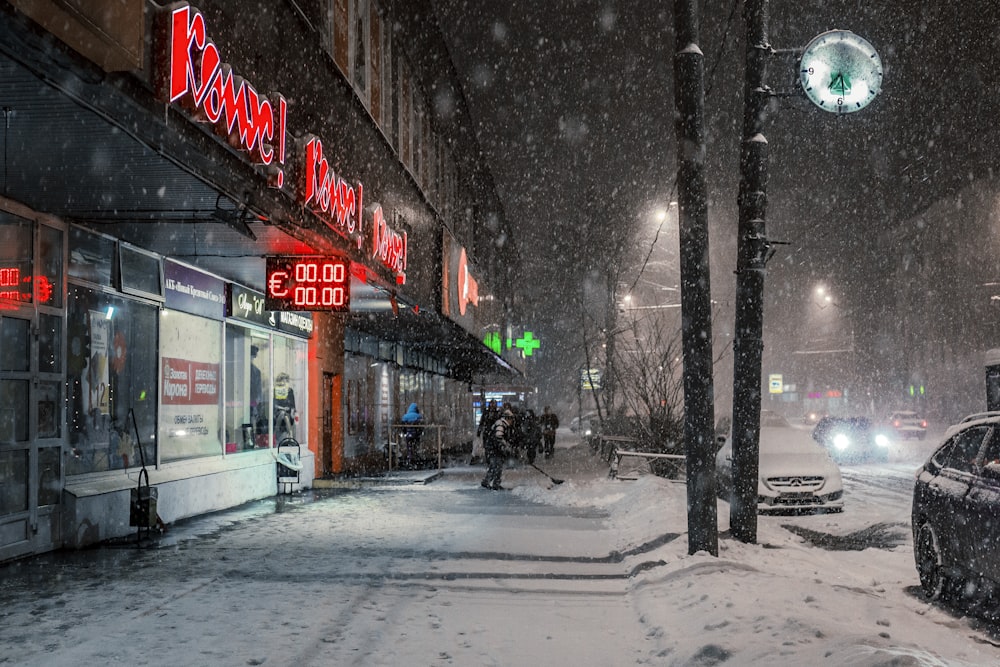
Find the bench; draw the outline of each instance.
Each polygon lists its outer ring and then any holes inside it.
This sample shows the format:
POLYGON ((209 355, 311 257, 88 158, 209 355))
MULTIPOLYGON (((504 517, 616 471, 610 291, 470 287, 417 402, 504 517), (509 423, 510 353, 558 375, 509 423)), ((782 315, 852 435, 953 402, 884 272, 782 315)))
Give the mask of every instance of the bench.
POLYGON ((609 477, 613 479, 628 480, 638 480, 639 471, 635 470, 623 475, 619 475, 622 459, 632 458, 644 461, 648 466, 650 474, 654 474, 653 462, 657 460, 666 460, 672 462, 672 466, 679 473, 686 458, 684 455, 659 453, 653 453, 633 451, 616 448, 613 452, 609 477))

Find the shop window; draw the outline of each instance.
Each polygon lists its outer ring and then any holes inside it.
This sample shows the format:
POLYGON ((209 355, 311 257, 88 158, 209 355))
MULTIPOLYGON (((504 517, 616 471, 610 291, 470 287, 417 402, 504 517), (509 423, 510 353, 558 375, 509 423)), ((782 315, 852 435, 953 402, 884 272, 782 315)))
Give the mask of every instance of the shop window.
POLYGON ((0 442, 8 443, 13 442, 24 442, 28 440, 28 408, 29 384, 27 380, 10 380, 0 380, 0 442))
POLYGON ((30 320, 13 317, 0 317, 0 371, 25 372, 30 371, 30 320))
POLYGON ((38 383, 36 393, 37 427, 37 438, 42 439, 57 438, 61 436, 61 425, 59 417, 59 410, 61 394, 61 383, 52 381, 38 383))
POLYGON ((27 487, 28 473, 28 449, 0 451, 0 479, 4 480, 0 487, 0 515, 3 515, 26 511, 28 507, 28 491, 27 487))
POLYGON ((350 379, 346 381, 346 388, 344 392, 344 406, 347 417, 347 435, 355 435, 358 431, 360 422, 356 414, 355 407, 356 403, 355 394, 354 396, 356 380, 350 379))
POLYGON ((338 68, 346 75, 348 68, 349 21, 348 0, 332 0, 329 12, 330 30, 330 51, 338 68))
POLYGON ((385 115, 386 106, 383 101, 383 97, 386 93, 385 81, 386 55, 387 51, 385 34, 386 30, 383 21, 383 17, 376 3, 372 2, 370 8, 370 67, 371 75, 370 98, 370 108, 371 114, 380 128, 386 131, 385 115))
POLYGON ((412 113, 411 82, 409 67, 405 60, 399 59, 399 101, 398 136, 399 144, 398 151, 400 160, 407 169, 412 169, 412 146, 411 141, 412 113))
POLYGON ((273 368, 274 378, 271 395, 273 404, 274 429, 277 443, 287 436, 306 444, 306 416, 307 367, 308 347, 306 342, 298 339, 274 336, 273 368))
MULTIPOLYGON (((148 466, 155 463, 155 434, 157 391, 157 307, 81 286, 71 285, 68 290, 67 305, 66 414, 68 437, 74 457, 67 462, 67 475, 140 466, 143 458, 148 466), (134 440, 137 427, 143 451, 134 440), (130 419, 130 411, 135 415, 136 427, 130 419)), ((40 400, 47 400, 43 391, 40 400)))
POLYGON ((158 415, 158 439, 160 460, 164 462, 222 454, 221 380, 222 322, 172 310, 161 310, 160 315, 160 407, 158 415))
POLYGON ((162 282, 162 270, 159 256, 122 244, 120 248, 121 270, 121 288, 123 292, 158 299, 163 297, 162 282))
POLYGON ((38 449, 39 481, 37 496, 37 505, 41 507, 59 504, 61 499, 62 485, 61 471, 62 451, 61 447, 44 447, 38 449))
POLYGON ((71 227, 69 231, 69 244, 70 250, 68 275, 72 278, 86 281, 100 286, 111 287, 114 276, 113 270, 116 253, 116 243, 114 239, 76 227, 71 227))
POLYGON ((353 0, 353 23, 354 29, 352 35, 353 47, 353 82, 359 96, 367 105, 368 99, 368 49, 369 37, 367 28, 368 22, 368 15, 367 0, 353 0))
POLYGON ((226 329, 226 389, 224 427, 225 447, 227 454, 254 449, 259 445, 266 447, 270 439, 270 417, 264 387, 270 385, 270 339, 267 334, 259 333, 243 327, 229 325, 226 329))
POLYGON ((39 330, 38 334, 39 348, 39 371, 43 373, 60 373, 62 369, 62 332, 63 322, 61 317, 53 315, 39 314, 39 330))

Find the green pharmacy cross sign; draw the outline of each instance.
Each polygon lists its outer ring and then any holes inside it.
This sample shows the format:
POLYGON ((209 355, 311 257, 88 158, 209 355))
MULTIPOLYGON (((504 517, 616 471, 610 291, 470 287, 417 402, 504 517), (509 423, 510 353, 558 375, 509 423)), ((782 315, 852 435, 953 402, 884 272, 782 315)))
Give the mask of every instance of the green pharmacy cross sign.
POLYGON ((540 341, 534 337, 533 331, 525 331, 522 337, 517 339, 515 342, 515 346, 521 349, 525 357, 532 356, 534 350, 538 349, 540 346, 540 341))

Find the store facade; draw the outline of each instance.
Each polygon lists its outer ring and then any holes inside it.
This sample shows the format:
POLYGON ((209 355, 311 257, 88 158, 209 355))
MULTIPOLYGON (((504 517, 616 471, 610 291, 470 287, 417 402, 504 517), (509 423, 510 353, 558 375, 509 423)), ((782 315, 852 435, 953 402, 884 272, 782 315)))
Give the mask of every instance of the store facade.
POLYGON ((220 2, 169 5, 126 0, 73 9, 59 2, 13 2, 0 8, 0 94, 3 104, 3 178, 0 199, 0 561, 62 547, 76 547, 131 534, 130 499, 142 469, 157 492, 157 515, 166 523, 276 494, 275 446, 290 437, 300 445, 302 468, 297 488, 308 488, 319 477, 383 468, 393 426, 411 401, 420 403, 429 419, 449 427, 445 438, 456 444, 467 438, 469 386, 480 375, 510 368, 441 313, 441 229, 451 228, 485 253, 495 253, 479 213, 502 214, 485 167, 447 137, 463 133, 433 119, 424 93, 441 74, 422 65, 413 42, 427 18, 376 0, 302 4, 274 13, 268 3, 220 2), (303 273, 286 303, 274 291, 267 258, 319 258, 346 268, 346 293, 335 293, 303 273), (282 34, 294 48, 259 50, 282 34), (269 21, 244 21, 246 13, 268 15, 269 21))

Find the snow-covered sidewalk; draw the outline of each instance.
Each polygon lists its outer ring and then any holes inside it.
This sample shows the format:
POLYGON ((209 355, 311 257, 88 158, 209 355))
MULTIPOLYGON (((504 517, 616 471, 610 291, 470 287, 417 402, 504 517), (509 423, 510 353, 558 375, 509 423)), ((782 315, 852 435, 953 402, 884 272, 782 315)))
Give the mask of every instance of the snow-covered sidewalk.
MULTIPOLYGON (((1000 663, 990 628, 922 600, 912 559, 905 494, 878 498, 878 506, 856 498, 841 515, 759 518, 759 545, 744 545, 722 536, 719 557, 687 554, 684 484, 647 475, 634 482, 607 479, 607 466, 565 432, 553 460, 537 459, 536 465, 565 483, 557 485, 531 467, 520 465, 504 472, 505 492, 480 488, 481 466, 455 466, 426 486, 379 486, 274 499, 174 526, 155 549, 109 548, 53 554, 0 568, 0 663, 27 665, 149 664, 274 665, 613 665, 636 664, 665 665, 983 665, 1000 663), (803 536, 860 534, 873 546, 860 551, 828 550, 811 545, 803 536)), ((719 502, 720 531, 727 530, 728 506, 719 502)))

